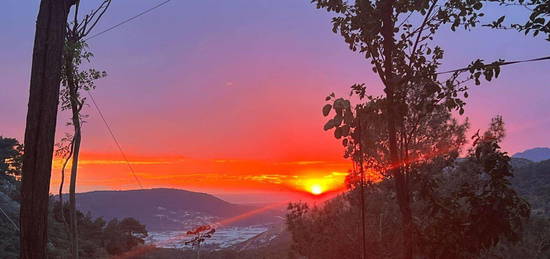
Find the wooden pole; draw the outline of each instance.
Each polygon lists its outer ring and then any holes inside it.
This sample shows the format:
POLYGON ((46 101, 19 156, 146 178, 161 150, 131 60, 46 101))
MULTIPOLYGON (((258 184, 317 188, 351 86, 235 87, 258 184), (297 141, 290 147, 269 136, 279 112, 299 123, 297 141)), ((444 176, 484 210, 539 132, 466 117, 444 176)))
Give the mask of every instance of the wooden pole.
POLYGON ((46 258, 49 189, 54 145, 59 93, 61 65, 68 12, 73 2, 72 0, 41 0, 40 7, 37 19, 32 62, 28 110, 26 122, 22 176, 20 220, 21 229, 20 244, 20 258, 24 259, 31 258, 46 258))

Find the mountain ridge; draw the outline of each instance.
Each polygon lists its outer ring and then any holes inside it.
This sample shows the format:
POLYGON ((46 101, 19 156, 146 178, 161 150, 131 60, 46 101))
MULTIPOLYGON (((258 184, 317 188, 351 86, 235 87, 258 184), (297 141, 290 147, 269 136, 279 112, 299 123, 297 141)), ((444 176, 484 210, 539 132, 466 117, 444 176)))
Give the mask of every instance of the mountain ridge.
POLYGON ((511 156, 514 158, 522 158, 527 159, 534 162, 538 162, 550 159, 550 148, 546 147, 537 147, 533 148, 527 149, 521 152, 518 152, 511 156))
MULTIPOLYGON (((257 206, 234 204, 207 193, 190 191, 181 189, 165 188, 153 188, 137 190, 95 191, 76 194, 77 204, 77 209, 86 213, 90 212, 94 217, 102 217, 107 220, 114 218, 134 217, 146 225, 149 231, 176 230, 188 230, 202 224, 209 224, 240 215, 258 208, 257 206)), ((280 221, 276 216, 280 213, 272 209, 230 224, 237 226, 245 226, 267 224, 280 221)), ((64 201, 68 198, 67 194, 63 194, 64 201)))

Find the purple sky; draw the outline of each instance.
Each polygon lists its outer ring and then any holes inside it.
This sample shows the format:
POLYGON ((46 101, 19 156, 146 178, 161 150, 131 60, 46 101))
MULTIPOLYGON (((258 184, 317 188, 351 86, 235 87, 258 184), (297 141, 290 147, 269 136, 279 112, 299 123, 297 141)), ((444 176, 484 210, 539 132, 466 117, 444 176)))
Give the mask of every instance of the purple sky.
MULTIPOLYGON (((93 66, 107 71, 110 76, 97 82, 96 98, 129 155, 157 156, 178 155, 200 159, 241 159, 279 161, 318 160, 339 160, 343 151, 331 134, 321 131, 324 120, 321 111, 325 96, 332 92, 342 95, 347 93, 350 85, 363 81, 376 93, 380 91, 380 83, 365 60, 355 53, 350 52, 341 38, 331 32, 330 14, 317 9, 307 0, 174 0, 163 7, 90 41, 90 45, 95 55, 93 66)), ((512 153, 539 146, 550 146, 550 62, 538 62, 504 67, 498 80, 473 88, 467 101, 466 114, 471 120, 473 129, 485 129, 492 116, 502 115, 507 125, 508 134, 503 144, 504 149, 512 153)), ((0 30, 3 34, 0 44, 0 135, 23 139, 35 19, 40 1, 5 0, 0 15, 0 30)), ((509 60, 533 58, 550 55, 550 44, 541 37, 535 38, 513 31, 496 31, 478 27, 472 32, 451 32, 446 29, 435 37, 446 51, 444 69, 463 67, 476 58, 491 60, 502 58, 509 60)), ((117 154, 116 148, 94 110, 88 106, 85 112, 91 115, 84 129, 83 153, 117 154)), ((96 30, 102 30, 160 2, 140 0, 116 0, 96 30)), ((59 135, 65 131, 66 113, 60 113, 59 135)), ((514 8, 513 19, 523 19, 525 12, 514 8)), ((497 17, 502 14, 491 13, 488 17, 497 17)), ((501 13, 505 9, 492 9, 501 13)))

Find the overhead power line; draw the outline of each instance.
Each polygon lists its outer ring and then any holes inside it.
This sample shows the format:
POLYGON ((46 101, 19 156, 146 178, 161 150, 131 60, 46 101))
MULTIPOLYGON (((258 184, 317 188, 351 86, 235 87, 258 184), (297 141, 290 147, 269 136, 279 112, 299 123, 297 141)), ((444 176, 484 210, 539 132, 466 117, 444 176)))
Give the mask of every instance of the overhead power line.
POLYGON ((20 231, 20 230, 16 223, 12 220, 6 212, 0 207, 0 210, 3 214, 14 227, 19 233, 20 231))
POLYGON ((101 110, 92 95, 91 92, 87 91, 97 111, 108 130, 111 136, 114 141, 127 165, 136 181, 142 190, 143 189, 144 189, 131 164, 127 158, 121 146, 118 141, 109 124, 105 118, 101 110))
POLYGON ((85 39, 85 41, 87 41, 101 35, 102 34, 112 30, 118 27, 135 19, 152 11, 166 4, 172 0, 167 0, 163 2, 156 5, 137 14, 121 22, 110 27, 91 36, 85 39))
MULTIPOLYGON (((116 137, 109 124, 105 118, 101 110, 90 92, 88 92, 90 98, 107 129, 112 138, 115 143, 132 174, 138 185, 143 189, 143 185, 141 183, 129 161, 126 156, 126 155, 116 137)), ((154 10, 166 4, 172 0, 167 0, 160 3, 137 14, 127 19, 93 35, 85 39, 85 41, 92 39, 112 30, 129 22, 154 10)))
MULTIPOLYGON (((520 60, 504 62, 496 64, 487 64, 483 67, 500 66, 509 65, 521 63, 533 62, 537 61, 550 60, 550 56, 544 56, 546 57, 534 58, 535 59, 520 60)), ((470 69, 467 67, 463 67, 465 68, 461 68, 447 71, 435 73, 438 75, 441 74, 445 74, 457 72, 466 71, 470 69)))

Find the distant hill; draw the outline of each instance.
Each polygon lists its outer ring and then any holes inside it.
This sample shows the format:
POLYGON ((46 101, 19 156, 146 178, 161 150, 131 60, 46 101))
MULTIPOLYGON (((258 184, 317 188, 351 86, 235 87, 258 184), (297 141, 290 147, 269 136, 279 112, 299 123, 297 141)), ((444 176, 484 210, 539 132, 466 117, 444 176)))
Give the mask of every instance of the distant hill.
POLYGON ((550 159, 550 148, 544 147, 536 147, 538 148, 534 148, 526 150, 515 154, 511 157, 518 158, 522 158, 530 160, 534 162, 539 162, 541 161, 550 159))
MULTIPOLYGON (((189 230, 199 225, 211 223, 237 216, 258 208, 254 206, 233 204, 209 194, 176 189, 157 188, 153 189, 122 191, 97 191, 77 194, 77 208, 84 212, 89 212, 95 217, 102 217, 107 220, 114 218, 134 217, 147 226, 148 231, 173 230, 189 230)), ((245 226, 280 222, 280 211, 268 210, 235 222, 230 225, 245 226)))

